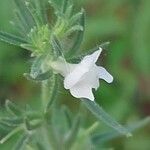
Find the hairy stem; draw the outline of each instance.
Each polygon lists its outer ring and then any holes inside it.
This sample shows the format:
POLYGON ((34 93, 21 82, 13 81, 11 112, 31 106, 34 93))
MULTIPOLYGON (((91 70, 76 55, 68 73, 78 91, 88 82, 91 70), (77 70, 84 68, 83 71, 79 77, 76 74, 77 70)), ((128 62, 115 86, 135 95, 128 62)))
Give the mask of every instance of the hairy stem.
POLYGON ((48 112, 50 108, 57 96, 58 83, 57 80, 58 80, 56 75, 54 74, 53 74, 50 79, 42 82, 42 101, 45 114, 46 113, 48 112))

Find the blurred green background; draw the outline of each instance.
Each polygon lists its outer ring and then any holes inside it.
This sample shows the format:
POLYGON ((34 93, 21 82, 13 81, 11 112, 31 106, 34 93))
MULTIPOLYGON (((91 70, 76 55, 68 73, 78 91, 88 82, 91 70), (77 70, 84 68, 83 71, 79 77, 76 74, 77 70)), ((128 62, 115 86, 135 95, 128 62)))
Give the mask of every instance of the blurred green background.
MULTIPOLYGON (((102 81, 101 86, 96 93, 97 102, 115 118, 122 123, 126 124, 135 122, 149 115, 150 115, 150 52, 150 0, 74 0, 77 8, 83 7, 86 11, 86 30, 83 44, 81 50, 86 50, 94 47, 99 44, 107 41, 111 42, 107 50, 104 50, 99 62, 108 69, 110 73, 114 76, 114 80, 113 84, 109 85, 102 81)), ((29 72, 29 67, 31 63, 30 55, 27 51, 2 42, 0 42, 0 102, 2 106, 7 98, 18 101, 30 101, 39 99, 39 85, 26 80, 23 76, 23 73, 29 72)), ((133 137, 128 139, 124 138, 114 140, 106 144, 107 147, 112 147, 116 150, 150 150, 150 127, 148 126, 135 132, 133 137)), ((13 20, 13 13, 14 9, 13 0, 0 0, 0 30, 7 31, 12 33, 16 33, 10 20, 13 20)), ((71 99, 73 99, 67 91, 60 91, 60 96, 64 99, 64 103, 68 103, 70 107, 75 109, 79 102, 71 99)))

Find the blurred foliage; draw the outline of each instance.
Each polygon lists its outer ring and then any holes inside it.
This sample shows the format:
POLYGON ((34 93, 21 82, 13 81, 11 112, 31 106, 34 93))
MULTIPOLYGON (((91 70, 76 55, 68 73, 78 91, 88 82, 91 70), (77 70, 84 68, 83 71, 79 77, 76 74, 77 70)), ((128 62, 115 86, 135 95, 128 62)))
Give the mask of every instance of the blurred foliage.
MULTIPOLYGON (((133 122, 141 118, 150 114, 150 81, 149 77, 150 73, 150 60, 149 62, 150 54, 149 50, 150 48, 150 42, 148 41, 150 38, 149 30, 150 24, 150 0, 93 0, 74 0, 77 6, 85 8, 86 12, 86 28, 82 50, 89 49, 103 42, 110 41, 111 43, 108 49, 104 51, 102 56, 99 61, 111 71, 115 79, 114 82, 110 87, 102 82, 102 85, 96 93, 97 100, 102 107, 103 107, 116 118, 122 122, 133 122)), ((0 42, 0 100, 2 104, 6 98, 21 101, 28 101, 33 100, 33 106, 39 97, 37 94, 39 90, 37 85, 34 85, 28 81, 23 77, 23 73, 28 71, 30 65, 29 54, 27 51, 21 50, 16 47, 0 42)), ((149 142, 150 138, 150 129, 148 126, 134 134, 133 138, 126 139, 124 138, 119 138, 110 142, 105 145, 109 148, 113 147, 117 150, 123 149, 126 150, 149 150, 150 146, 149 142)), ((0 3, 0 30, 9 31, 13 33, 15 32, 9 21, 12 20, 14 8, 13 0, 2 0, 0 3)), ((60 95, 64 99, 63 103, 68 103, 73 110, 76 111, 78 101, 70 102, 72 98, 64 91, 60 91, 60 95)), ((86 123, 89 124, 92 117, 87 116, 87 120, 86 123)), ((99 131, 101 131, 106 128, 103 124, 99 131)), ((15 139, 11 139, 10 143, 15 141, 15 139)))

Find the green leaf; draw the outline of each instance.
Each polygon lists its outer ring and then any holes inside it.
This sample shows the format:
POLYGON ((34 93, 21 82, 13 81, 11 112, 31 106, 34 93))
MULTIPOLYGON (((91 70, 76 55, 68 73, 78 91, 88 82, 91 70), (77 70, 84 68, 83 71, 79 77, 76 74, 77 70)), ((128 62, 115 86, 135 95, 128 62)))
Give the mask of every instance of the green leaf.
POLYGON ((150 9, 149 11, 150 1, 148 0, 144 0, 146 1, 142 1, 142 4, 140 8, 138 9, 141 11, 137 11, 137 13, 134 20, 133 24, 134 26, 132 30, 133 35, 132 40, 133 38, 132 44, 134 49, 132 51, 133 60, 134 66, 136 66, 138 70, 139 68, 140 74, 142 71, 142 74, 147 74, 149 77, 150 69, 150 62, 149 57, 150 59, 150 55, 149 48, 150 50, 149 36, 150 38, 149 34, 150 20, 150 9))
MULTIPOLYGON (((26 0, 26 7, 32 16, 37 26, 42 26, 43 25, 45 21, 44 20, 42 12, 43 13, 41 6, 42 7, 40 0, 26 0)), ((45 3, 45 1, 42 2, 45 3)))
POLYGON ((65 33, 67 37, 68 36, 70 35, 74 32, 79 31, 83 31, 84 30, 82 26, 80 25, 75 25, 73 26, 65 33))
POLYGON ((54 35, 53 35, 51 40, 53 49, 57 57, 60 56, 62 56, 62 48, 61 43, 58 38, 54 35))
POLYGON ((110 42, 105 42, 99 45, 99 47, 101 47, 103 49, 107 49, 110 44, 110 42))
POLYGON ((79 25, 83 27, 83 30, 77 31, 77 34, 74 40, 74 41, 73 45, 71 49, 66 55, 66 57, 70 57, 74 55, 76 52, 77 54, 77 52, 79 49, 81 45, 83 38, 84 33, 85 21, 85 13, 83 9, 82 8, 82 12, 80 13, 82 13, 81 17, 79 21, 79 25))
POLYGON ((47 9, 48 4, 47 0, 44 0, 40 1, 42 0, 38 0, 39 5, 40 9, 39 7, 41 17, 43 21, 43 23, 47 24, 48 22, 47 9))
MULTIPOLYGON (((92 139, 93 143, 97 144, 101 144, 102 143, 107 142, 115 138, 122 136, 119 132, 111 131, 110 132, 100 133, 96 133, 96 134, 92 136, 92 139)), ((150 124, 150 117, 148 117, 132 125, 127 126, 126 128, 131 132, 132 132, 140 128, 142 128, 147 125, 150 124)))
POLYGON ((68 5, 68 0, 63 0, 62 11, 63 15, 65 13, 68 5))
POLYGON ((133 135, 129 132, 130 131, 121 125, 116 121, 108 114, 104 111, 102 107, 101 107, 95 102, 93 102, 87 99, 82 99, 83 102, 88 109, 101 121, 102 121, 110 127, 114 129, 119 132, 119 133, 127 136, 128 137, 132 136, 133 135))
POLYGON ((73 15, 69 21, 71 26, 75 24, 77 23, 75 22, 78 22, 82 16, 82 12, 78 12, 80 13, 75 13, 77 14, 73 15))
POLYGON ((69 4, 67 7, 65 14, 65 18, 69 19, 71 16, 73 12, 73 4, 69 4))
POLYGON ((81 59, 87 55, 89 55, 89 53, 92 53, 98 50, 100 46, 102 49, 107 49, 108 45, 109 47, 110 42, 105 42, 97 46, 92 49, 88 50, 85 52, 81 54, 66 60, 69 62, 77 63, 81 61, 81 59))
POLYGON ((49 0, 50 5, 54 8, 55 14, 55 15, 59 17, 59 16, 63 16, 62 15, 61 11, 62 13, 61 8, 63 5, 62 0, 61 1, 59 0, 49 0))
MULTIPOLYGON (((8 126, 8 125, 2 122, 0 122, 0 133, 2 134, 3 132, 7 132, 7 133, 12 130, 12 126, 8 126)), ((1 135, 0 135, 1 138, 2 135, 1 135)))
POLYGON ((25 5, 25 1, 23 0, 14 0, 15 3, 17 7, 19 12, 18 13, 22 19, 23 22, 27 24, 27 26, 26 26, 28 33, 31 29, 31 28, 35 26, 35 23, 32 16, 25 5))
POLYGON ((13 23, 15 28, 16 28, 17 31, 21 36, 22 37, 26 38, 24 39, 28 38, 27 35, 28 31, 29 33, 29 28, 27 23, 23 18, 20 13, 20 11, 19 13, 17 9, 15 12, 14 19, 13 23))
POLYGON ((0 144, 3 144, 4 143, 14 135, 16 134, 23 129, 20 125, 19 127, 17 127, 10 132, 4 137, 0 140, 0 144))
POLYGON ((71 118, 71 112, 67 106, 66 108, 65 104, 62 108, 64 115, 65 115, 67 124, 70 129, 72 125, 72 118, 71 120, 72 116, 71 118))
POLYGON ((21 48, 21 44, 26 43, 28 42, 23 39, 15 35, 12 35, 12 34, 0 31, 0 40, 13 45, 20 46, 21 48))
POLYGON ((70 131, 66 137, 65 142, 64 140, 65 147, 69 148, 70 147, 71 147, 74 142, 75 141, 78 134, 78 132, 80 128, 81 119, 80 115, 77 115, 73 123, 72 127, 70 131))
POLYGON ((28 73, 24 73, 24 75, 28 80, 37 81, 38 82, 43 81, 48 79, 52 76, 52 72, 50 71, 49 71, 42 73, 38 74, 36 78, 34 78, 28 73))
POLYGON ((14 150, 23 150, 30 137, 30 134, 28 133, 23 133, 25 134, 21 135, 21 137, 18 141, 16 145, 13 149, 14 150))
POLYGON ((8 127, 16 127, 17 125, 3 120, 0 120, 0 124, 2 124, 8 127))
POLYGON ((46 14, 47 14, 46 10, 44 6, 44 3, 47 1, 43 0, 42 1, 40 0, 34 0, 35 8, 36 12, 34 13, 37 14, 37 17, 39 21, 41 24, 41 25, 45 23, 46 23, 45 13, 46 14))
POLYGON ((47 86, 51 85, 51 87, 48 87, 49 91, 46 91, 49 93, 48 97, 47 101, 48 99, 48 101, 45 112, 48 113, 50 109, 50 108, 57 97, 56 91, 58 90, 58 79, 57 75, 53 75, 47 82, 46 84, 45 82, 45 86, 47 86))
POLYGON ((35 59, 31 67, 31 72, 30 73, 31 77, 35 79, 38 75, 42 73, 41 68, 43 61, 45 57, 46 56, 41 55, 43 56, 40 56, 36 58, 35 59))
POLYGON ((37 150, 46 150, 45 146, 41 140, 41 143, 39 142, 36 143, 37 150))
POLYGON ((6 100, 5 107, 6 105, 6 110, 11 114, 17 116, 21 115, 23 112, 20 108, 16 106, 17 105, 13 103, 9 100, 6 100))
POLYGON ((2 118, 0 118, 0 124, 2 124, 9 127, 13 127, 17 126, 23 122, 23 119, 21 118, 16 117, 14 118, 10 117, 12 118, 6 117, 2 118))
POLYGON ((28 131, 33 130, 35 129, 41 125, 42 121, 41 119, 35 119, 30 121, 27 117, 24 119, 24 120, 27 130, 30 130, 28 131))
POLYGON ((21 44, 20 46, 24 49, 31 51, 34 51, 36 48, 32 45, 27 43, 25 44, 21 44))

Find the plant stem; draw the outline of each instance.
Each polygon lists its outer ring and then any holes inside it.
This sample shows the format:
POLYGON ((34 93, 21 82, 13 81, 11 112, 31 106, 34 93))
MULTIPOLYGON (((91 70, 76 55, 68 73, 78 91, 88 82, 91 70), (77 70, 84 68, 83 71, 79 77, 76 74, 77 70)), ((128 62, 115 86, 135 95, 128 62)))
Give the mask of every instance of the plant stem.
POLYGON ((90 135, 97 127, 98 129, 99 123, 99 122, 95 122, 94 124, 85 131, 85 135, 90 135))
POLYGON ((49 94, 48 90, 49 92, 48 88, 49 90, 48 85, 48 80, 44 81, 43 80, 41 87, 42 95, 41 93, 42 97, 41 95, 42 99, 42 103, 44 110, 46 108, 47 102, 46 102, 48 99, 49 95, 47 94, 49 94))
MULTIPOLYGON (((50 107, 53 103, 56 98, 57 94, 57 87, 58 89, 57 82, 57 76, 54 74, 53 74, 50 79, 47 80, 42 82, 41 91, 42 89, 42 104, 45 116, 47 117, 47 114, 49 118, 49 115, 50 107)), ((46 143, 46 146, 47 144, 49 148, 50 146, 55 148, 56 149, 58 145, 57 146, 57 142, 56 139, 55 139, 53 134, 49 133, 48 135, 48 121, 44 121, 43 124, 42 131, 43 137, 46 143)), ((52 127, 51 130, 53 130, 52 127)))
POLYGON ((57 76, 54 74, 53 74, 50 79, 42 82, 42 103, 44 111, 44 113, 48 112, 50 107, 53 103, 57 96, 57 90, 58 92, 57 88, 58 90, 57 76))
POLYGON ((57 75, 54 74, 51 78, 51 80, 49 84, 50 88, 49 91, 50 89, 49 93, 50 91, 49 96, 49 101, 47 105, 46 111, 48 111, 53 103, 56 99, 58 94, 58 79, 57 75))

